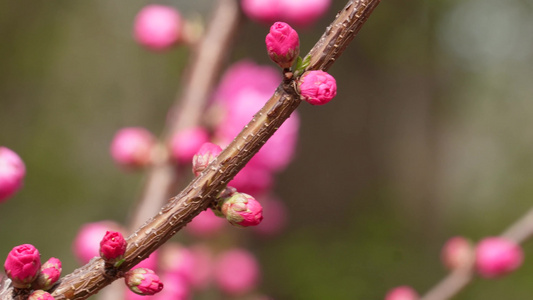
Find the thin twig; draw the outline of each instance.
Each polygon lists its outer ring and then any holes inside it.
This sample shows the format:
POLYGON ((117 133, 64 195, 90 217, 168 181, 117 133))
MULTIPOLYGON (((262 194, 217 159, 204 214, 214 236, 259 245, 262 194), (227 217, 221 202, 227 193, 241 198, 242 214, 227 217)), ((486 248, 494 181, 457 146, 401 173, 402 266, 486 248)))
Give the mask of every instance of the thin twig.
MULTIPOLYGON (((207 208, 216 196, 225 186, 245 165, 291 114, 301 102, 297 93, 292 85, 284 83, 280 85, 272 97, 228 147, 218 156, 202 174, 194 179, 181 193, 174 197, 160 210, 158 214, 149 220, 127 239, 129 245, 125 257, 126 261, 120 267, 120 271, 126 271, 147 257, 195 217, 199 213, 207 208)), ((318 42, 310 52, 311 58, 310 70, 327 70, 335 60, 337 60, 354 36, 358 31, 381 0, 351 0, 339 14, 318 42)), ((103 260, 95 257, 91 262, 79 268, 62 279, 59 285, 52 293, 56 300, 69 299, 85 299, 96 293, 116 279, 103 276, 103 260)))
MULTIPOLYGON (((420 300, 445 300, 450 299, 466 287, 475 277, 475 270, 472 268, 464 270, 460 270, 450 273, 426 293, 420 300)), ((533 235, 533 209, 530 209, 527 213, 508 227, 500 236, 508 239, 520 244, 530 239, 533 235)))

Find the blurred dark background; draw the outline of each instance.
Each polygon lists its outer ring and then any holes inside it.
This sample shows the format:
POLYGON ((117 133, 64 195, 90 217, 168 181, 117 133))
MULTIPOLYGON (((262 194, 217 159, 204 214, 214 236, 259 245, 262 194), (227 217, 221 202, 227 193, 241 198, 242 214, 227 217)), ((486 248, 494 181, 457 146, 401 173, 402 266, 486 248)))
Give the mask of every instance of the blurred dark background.
MULTIPOLYGON (((290 226, 278 239, 254 240, 252 247, 260 258, 264 273, 261 290, 277 299, 380 299, 393 286, 408 284, 423 293, 447 274, 439 262, 440 248, 452 235, 464 235, 474 240, 499 233, 533 205, 533 109, 531 76, 533 72, 533 0, 383 0, 352 44, 330 71, 337 79, 338 97, 324 107, 301 106, 301 137, 296 158, 288 170, 279 176, 276 191, 289 206, 290 226)), ((14 198, 0 205, 0 256, 5 256, 13 246, 24 243, 36 244, 44 257, 55 256, 63 260, 65 273, 78 267, 70 250, 72 240, 81 224, 110 218, 124 223, 141 189, 143 174, 126 174, 115 168, 107 149, 116 130, 126 126, 144 126, 157 133, 162 130, 167 110, 179 90, 180 76, 189 54, 184 47, 160 54, 150 52, 136 45, 131 35, 134 16, 148 2, 135 0, 94 1, 66 0, 42 1, 0 1, 0 144, 18 152, 27 165, 25 187, 14 198)), ((531 299, 532 289, 531 243, 525 243, 526 261, 520 270, 500 280, 476 280, 456 299, 531 299)), ((246 57, 271 65, 264 49, 264 37, 269 27, 244 21, 230 62, 246 57)), ((345 1, 335 0, 327 16, 312 27, 300 32, 302 54, 308 52, 345 1)), ((209 16, 213 1, 168 1, 157 2, 178 7, 185 17, 209 16)))

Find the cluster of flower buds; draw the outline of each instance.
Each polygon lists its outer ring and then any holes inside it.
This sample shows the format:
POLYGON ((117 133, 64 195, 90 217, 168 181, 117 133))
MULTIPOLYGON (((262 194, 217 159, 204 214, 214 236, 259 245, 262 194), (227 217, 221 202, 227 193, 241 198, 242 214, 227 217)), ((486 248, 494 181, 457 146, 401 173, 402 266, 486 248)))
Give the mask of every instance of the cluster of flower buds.
POLYGON ((13 151, 5 147, 0 147, 0 202, 5 201, 19 190, 22 186, 26 171, 25 166, 23 162, 19 156, 13 151))
POLYGON ((280 20, 295 24, 301 26, 308 26, 312 24, 325 13, 331 4, 331 0, 255 0, 241 0, 242 8, 244 12, 250 19, 267 24, 280 20))
POLYGON ((124 259, 124 255, 126 251, 127 247, 127 243, 123 236, 120 232, 114 231, 107 231, 100 243, 99 253, 100 255, 107 265, 110 265, 114 267, 118 267, 123 263, 124 259))
POLYGON ((24 244, 15 247, 10 251, 5 261, 4 268, 7 276, 11 279, 11 283, 15 288, 22 289, 31 289, 35 290, 31 295, 29 299, 39 299, 39 300, 54 299, 49 294, 45 292, 54 286, 60 278, 61 270, 61 263, 59 259, 55 258, 51 258, 41 265, 40 253, 32 244, 24 244))

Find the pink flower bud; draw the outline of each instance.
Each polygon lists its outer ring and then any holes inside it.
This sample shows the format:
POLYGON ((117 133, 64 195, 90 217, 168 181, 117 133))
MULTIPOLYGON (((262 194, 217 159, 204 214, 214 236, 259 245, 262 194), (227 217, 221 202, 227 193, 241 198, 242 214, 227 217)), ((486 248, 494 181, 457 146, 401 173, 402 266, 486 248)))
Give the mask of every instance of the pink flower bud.
POLYGON ((260 224, 263 218, 262 213, 262 207, 257 200, 248 194, 240 193, 236 193, 229 197, 221 200, 220 210, 229 222, 233 225, 241 227, 255 226, 260 224))
POLYGON ((386 294, 385 299, 386 300, 416 300, 420 299, 419 296, 416 291, 412 288, 408 286, 400 286, 391 290, 386 294))
POLYGON ((249 252, 243 249, 232 249, 221 254, 215 265, 215 281, 219 288, 226 293, 232 295, 242 295, 254 289, 257 285, 260 278, 260 274, 259 265, 255 257, 249 252))
POLYGON ((282 13, 279 6, 279 0, 242 0, 241 4, 243 12, 245 13, 247 17, 253 20, 264 23, 271 23, 279 19, 280 19, 282 13))
POLYGON ((222 148, 215 144, 208 142, 202 145, 198 151, 193 157, 192 166, 193 173, 197 176, 222 152, 222 148))
POLYGON ((279 8, 283 13, 283 19, 289 22, 293 23, 298 26, 309 26, 326 13, 331 4, 331 0, 279 0, 279 8))
POLYGON ((119 130, 114 137, 111 146, 111 153, 112 157, 116 163, 124 167, 132 169, 143 167, 149 164, 151 160, 151 152, 155 144, 155 137, 147 130, 140 127, 130 127, 119 130))
POLYGON ((100 244, 99 244, 102 239, 102 236, 104 236, 108 230, 117 231, 121 231, 121 227, 117 223, 110 221, 102 221, 100 222, 88 223, 82 226, 78 232, 73 244, 72 248, 75 255, 78 259, 80 263, 85 264, 89 262, 94 256, 99 256, 100 244))
POLYGON ((160 280, 158 276, 152 270, 144 268, 138 268, 128 271, 125 275, 125 280, 126 284, 131 291, 137 294, 142 295, 153 295, 159 292, 163 289, 163 284, 160 280))
POLYGON ((214 214, 212 210, 209 209, 202 212, 193 219, 185 228, 186 231, 193 235, 200 237, 209 237, 218 234, 226 226, 227 222, 223 219, 218 217, 214 214))
POLYGON ((141 10, 136 17, 134 28, 134 35, 137 41, 148 48, 154 50, 163 50, 168 48, 175 44, 180 37, 182 28, 182 22, 181 17, 178 11, 172 7, 160 5, 148 5, 141 10))
POLYGON ((441 255, 441 259, 446 268, 450 270, 464 269, 468 269, 473 265, 475 258, 474 250, 472 245, 469 240, 463 237, 458 236, 450 239, 446 242, 442 250, 441 255))
POLYGON ((35 280, 32 284, 32 288, 35 289, 48 290, 59 280, 61 273, 62 269, 62 265, 60 260, 56 258, 52 257, 41 266, 40 272, 35 280))
POLYGON ((29 296, 28 300, 54 300, 55 298, 50 294, 49 293, 42 290, 36 290, 29 296))
POLYGON ((194 156, 199 150, 201 146, 205 143, 209 141, 209 135, 206 129, 202 127, 196 127, 183 130, 174 134, 171 140, 170 148, 172 157, 179 163, 190 163, 194 156))
POLYGON ((9 149, 5 147, 0 147, 0 202, 6 200, 11 196, 17 192, 22 186, 24 177, 26 172, 25 166, 22 160, 16 153, 9 149))
POLYGON ((265 40, 269 57, 283 69, 290 68, 299 54, 299 40, 298 33, 286 23, 282 22, 276 22, 271 26, 270 31, 265 40))
POLYGON ((513 241, 500 237, 488 237, 479 242, 476 248, 476 269, 481 276, 487 278, 495 278, 504 275, 513 271, 520 267, 523 261, 523 252, 520 246, 513 241))
POLYGON ((36 279, 41 267, 40 255, 38 250, 32 244, 23 244, 13 248, 9 253, 4 266, 6 274, 12 281, 13 286, 19 288, 29 288, 32 282, 36 279))
POLYGON ((112 264, 117 268, 124 260, 124 256, 127 247, 127 243, 123 236, 120 232, 112 231, 107 231, 103 239, 101 240, 100 245, 99 253, 106 263, 112 264))
POLYGON ((309 71, 303 74, 298 83, 300 94, 305 101, 313 105, 323 105, 329 102, 336 96, 336 92, 337 88, 335 79, 329 74, 323 71, 319 70, 312 70, 314 71, 309 71))

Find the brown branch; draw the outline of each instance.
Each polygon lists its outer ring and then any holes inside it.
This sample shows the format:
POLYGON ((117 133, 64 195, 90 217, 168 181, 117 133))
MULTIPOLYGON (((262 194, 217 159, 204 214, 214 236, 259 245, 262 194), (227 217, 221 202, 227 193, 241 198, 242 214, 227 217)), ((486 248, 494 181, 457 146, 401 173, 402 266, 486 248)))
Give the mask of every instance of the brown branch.
MULTIPOLYGON (((443 300, 450 299, 466 287, 475 277, 475 270, 472 268, 464 270, 458 270, 449 274, 444 278, 421 298, 421 300, 443 300)), ((530 239, 533 235, 533 209, 530 209, 527 213, 507 228, 500 236, 508 239, 520 244, 530 239)))
MULTIPOLYGON (((174 197, 161 209, 157 215, 150 219, 128 238, 129 246, 125 257, 126 261, 119 267, 123 271, 128 270, 146 257, 164 243, 197 215, 208 207, 217 194, 224 188, 226 183, 233 178, 291 114, 301 102, 297 93, 291 84, 283 83, 278 88, 266 105, 254 116, 252 120, 235 139, 203 173, 192 181, 181 193, 174 197)), ((310 53, 311 57, 311 64, 308 69, 318 69, 327 70, 335 60, 339 57, 380 1, 381 0, 351 0, 339 14, 310 53)), ((103 276, 103 260, 95 257, 91 262, 63 278, 60 284, 53 292, 54 299, 85 299, 109 284, 116 279, 103 276)))
MULTIPOLYGON (((217 79, 234 37, 240 18, 239 6, 236 0, 219 0, 216 8, 205 34, 196 49, 192 49, 193 56, 183 83, 183 92, 176 98, 176 102, 170 110, 162 138, 163 142, 162 148, 166 149, 173 134, 187 128, 194 127, 201 123, 201 117, 217 79)), ((160 208, 170 196, 177 180, 175 163, 171 160, 166 150, 162 150, 154 155, 155 161, 153 167, 149 170, 142 194, 131 219, 129 227, 133 230, 141 225, 146 220, 157 213, 160 208)))

